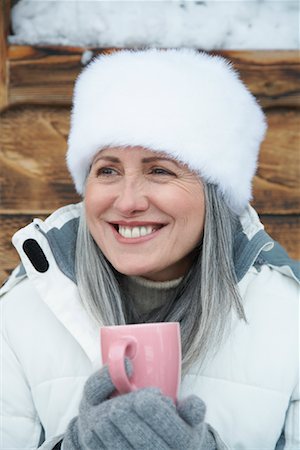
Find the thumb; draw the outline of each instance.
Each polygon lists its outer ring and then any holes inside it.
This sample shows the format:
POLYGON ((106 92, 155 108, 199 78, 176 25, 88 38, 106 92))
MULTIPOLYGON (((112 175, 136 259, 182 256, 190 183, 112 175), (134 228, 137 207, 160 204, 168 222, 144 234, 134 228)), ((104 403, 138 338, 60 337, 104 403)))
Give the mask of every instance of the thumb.
MULTIPOLYGON (((106 365, 101 368, 102 369, 97 371, 89 377, 84 387, 83 395, 84 395, 86 402, 92 406, 96 406, 109 398, 116 389, 111 379, 109 372, 108 366, 106 365)), ((132 364, 127 357, 125 360, 125 368, 128 376, 132 376, 132 364)))
POLYGON ((114 385, 112 384, 111 380, 107 366, 103 366, 101 370, 94 373, 89 377, 84 387, 83 396, 85 401, 92 406, 96 406, 97 404, 101 403, 107 399, 111 395, 115 389, 114 385))
POLYGON ((206 407, 204 402, 200 398, 195 395, 192 395, 182 400, 177 403, 177 411, 180 417, 187 423, 191 426, 196 426, 202 422, 203 422, 205 415, 206 407))

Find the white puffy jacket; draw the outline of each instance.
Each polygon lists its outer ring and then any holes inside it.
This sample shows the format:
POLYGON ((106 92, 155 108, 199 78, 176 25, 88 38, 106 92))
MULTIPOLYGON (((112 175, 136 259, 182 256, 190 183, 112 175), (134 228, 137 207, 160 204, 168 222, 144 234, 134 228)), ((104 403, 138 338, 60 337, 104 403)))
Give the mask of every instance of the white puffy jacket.
MULTIPOLYGON (((74 246, 80 208, 79 204, 61 208, 43 222, 37 219, 31 224, 16 233, 13 240, 22 262, 1 290, 2 344, 1 435, 1 449, 52 448, 58 435, 63 434, 70 419, 76 415, 84 384, 88 376, 101 365, 99 329, 90 320, 80 302, 74 276, 74 246)), ((264 231, 254 210, 249 207, 241 219, 241 227, 236 239, 235 267, 248 323, 240 320, 232 312, 229 334, 215 356, 199 371, 195 365, 181 382, 181 397, 193 393, 199 395, 207 405, 206 421, 218 432, 223 444, 219 442, 220 448, 254 450, 272 450, 276 447, 291 450, 300 450, 299 423, 299 292, 295 274, 296 266, 264 231)))

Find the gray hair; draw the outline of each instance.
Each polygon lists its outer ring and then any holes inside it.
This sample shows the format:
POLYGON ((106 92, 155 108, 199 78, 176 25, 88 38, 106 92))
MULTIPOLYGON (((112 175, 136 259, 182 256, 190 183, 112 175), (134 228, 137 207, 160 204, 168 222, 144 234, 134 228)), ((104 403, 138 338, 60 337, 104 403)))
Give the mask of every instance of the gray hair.
POLYGON ((233 239, 238 220, 237 216, 229 209, 215 185, 204 183, 206 206, 204 233, 202 241, 195 250, 194 263, 177 288, 175 294, 168 303, 141 317, 136 310, 133 302, 122 290, 120 284, 121 275, 116 271, 105 257, 93 239, 86 224, 84 209, 80 218, 77 240, 75 267, 78 287, 82 302, 89 314, 99 326, 146 322, 180 322, 182 345, 182 370, 184 374, 196 362, 200 365, 209 353, 216 350, 223 337, 229 321, 229 314, 232 309, 236 311, 239 317, 245 320, 245 316, 237 285, 233 261, 233 239))

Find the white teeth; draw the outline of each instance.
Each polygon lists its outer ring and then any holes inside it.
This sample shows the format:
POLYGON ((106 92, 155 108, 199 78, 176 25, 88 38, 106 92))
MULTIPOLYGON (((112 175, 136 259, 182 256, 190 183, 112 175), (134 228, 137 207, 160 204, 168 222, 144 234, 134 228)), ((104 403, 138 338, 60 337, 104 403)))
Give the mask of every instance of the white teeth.
POLYGON ((131 237, 134 238, 140 237, 141 234, 140 231, 139 227, 134 227, 133 229, 132 227, 131 233, 131 237))
POLYGON ((124 237, 129 238, 131 238, 131 230, 129 228, 125 228, 124 226, 124 237))
POLYGON ((142 226, 144 227, 140 227, 140 235, 143 236, 147 235, 147 234, 151 233, 152 230, 151 227, 146 227, 142 226), (146 230, 150 228, 150 231, 146 230))
POLYGON ((123 226, 119 226, 119 234, 126 238, 136 238, 150 234, 154 231, 155 231, 152 226, 128 227, 123 226))

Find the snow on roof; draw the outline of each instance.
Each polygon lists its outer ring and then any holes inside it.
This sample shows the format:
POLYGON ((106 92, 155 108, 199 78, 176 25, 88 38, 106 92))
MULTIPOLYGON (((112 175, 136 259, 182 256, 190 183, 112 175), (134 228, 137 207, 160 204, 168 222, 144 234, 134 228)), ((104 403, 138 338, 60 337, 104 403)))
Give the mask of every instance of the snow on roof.
POLYGON ((142 47, 146 46, 173 47, 193 47, 205 49, 299 49, 298 25, 299 13, 299 1, 281 0, 218 0, 200 1, 185 0, 152 1, 138 0, 134 1, 68 0, 21 0, 12 8, 12 24, 13 34, 9 38, 10 43, 35 45, 40 44, 70 45, 100 47, 142 47))

